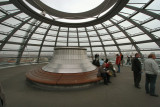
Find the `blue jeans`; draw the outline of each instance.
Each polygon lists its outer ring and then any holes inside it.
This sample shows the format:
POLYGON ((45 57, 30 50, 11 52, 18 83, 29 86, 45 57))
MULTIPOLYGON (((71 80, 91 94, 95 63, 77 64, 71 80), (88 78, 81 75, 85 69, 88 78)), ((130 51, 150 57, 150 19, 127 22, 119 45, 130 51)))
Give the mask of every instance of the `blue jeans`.
POLYGON ((154 95, 155 93, 155 87, 157 76, 158 75, 146 74, 146 80, 145 87, 146 93, 151 93, 149 94, 154 95))
POLYGON ((118 71, 116 72, 120 73, 120 64, 118 64, 117 67, 118 67, 118 71))

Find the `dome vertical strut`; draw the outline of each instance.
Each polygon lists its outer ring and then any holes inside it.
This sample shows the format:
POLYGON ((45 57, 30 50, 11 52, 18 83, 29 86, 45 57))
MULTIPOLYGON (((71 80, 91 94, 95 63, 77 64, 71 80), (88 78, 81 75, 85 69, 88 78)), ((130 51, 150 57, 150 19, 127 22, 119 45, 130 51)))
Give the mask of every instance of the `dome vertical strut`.
POLYGON ((42 48, 43 45, 46 37, 52 25, 48 25, 50 26, 46 29, 48 30, 46 31, 42 40, 42 42, 40 46, 39 53, 38 51, 37 63, 39 63, 40 56, 42 48))
MULTIPOLYGON (((27 32, 26 38, 27 36, 27 40, 24 40, 22 46, 21 44, 20 50, 18 54, 18 58, 16 62, 16 64, 19 64, 23 53, 25 48, 26 48, 26 47, 28 43, 28 42, 32 36, 33 34, 42 23, 41 21, 34 29, 34 30, 28 33, 27 32), (29 35, 29 33, 30 33, 30 34, 29 35)), ((36 21, 35 20, 35 22, 36 22, 36 21)), ((31 28, 32 28, 32 27, 31 26, 31 28)))
POLYGON ((121 30, 124 34, 125 36, 126 34, 126 37, 130 40, 131 44, 135 47, 136 51, 140 54, 141 58, 143 58, 143 56, 139 49, 139 48, 135 43, 131 37, 125 32, 127 31, 125 31, 117 24, 111 20, 110 20, 113 24, 121 30))

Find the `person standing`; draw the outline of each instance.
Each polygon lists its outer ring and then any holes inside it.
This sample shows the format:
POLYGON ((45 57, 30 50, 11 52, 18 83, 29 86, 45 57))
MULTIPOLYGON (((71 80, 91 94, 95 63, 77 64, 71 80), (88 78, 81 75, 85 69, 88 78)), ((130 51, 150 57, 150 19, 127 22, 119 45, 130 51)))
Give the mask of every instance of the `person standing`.
POLYGON ((116 53, 116 64, 118 68, 117 74, 118 73, 120 73, 120 66, 121 58, 118 53, 117 55, 116 53))
POLYGON ((137 53, 135 54, 135 58, 133 58, 132 63, 132 68, 134 79, 134 83, 135 87, 140 89, 141 88, 139 84, 141 80, 141 74, 142 72, 141 63, 138 58, 141 56, 139 55, 141 54, 137 53))
POLYGON ((123 55, 122 52, 120 56, 121 58, 121 63, 123 67, 123 55))
POLYGON ((155 53, 151 53, 150 55, 149 53, 148 60, 147 58, 144 62, 144 70, 146 74, 145 89, 147 94, 150 94, 151 96, 158 97, 157 93, 156 95, 155 92, 155 86, 158 73, 160 72, 159 67, 155 60, 156 58, 155 53))

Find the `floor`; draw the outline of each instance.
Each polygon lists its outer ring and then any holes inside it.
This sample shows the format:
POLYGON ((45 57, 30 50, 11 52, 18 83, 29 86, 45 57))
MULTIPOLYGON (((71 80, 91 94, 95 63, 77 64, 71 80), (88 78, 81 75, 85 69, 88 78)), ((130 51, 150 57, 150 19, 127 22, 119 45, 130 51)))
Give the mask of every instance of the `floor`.
MULTIPOLYGON (((39 66, 44 66, 42 65, 28 65, 24 66, 21 66, 2 69, 0 69, 0 82, 2 83, 5 93, 7 105, 7 107, 160 107, 160 97, 153 97, 145 93, 144 86, 145 80, 145 76, 143 72, 142 77, 141 83, 142 89, 136 89, 133 84, 133 76, 129 66, 125 66, 121 67, 121 73, 117 73, 117 77, 113 77, 111 78, 111 82, 108 86, 101 84, 96 84, 96 85, 89 88, 72 89, 62 90, 57 89, 53 90, 45 90, 33 87, 27 84, 25 74, 28 71, 39 66)), ((156 91, 160 96, 160 76, 158 76, 157 81, 156 87, 156 91)))

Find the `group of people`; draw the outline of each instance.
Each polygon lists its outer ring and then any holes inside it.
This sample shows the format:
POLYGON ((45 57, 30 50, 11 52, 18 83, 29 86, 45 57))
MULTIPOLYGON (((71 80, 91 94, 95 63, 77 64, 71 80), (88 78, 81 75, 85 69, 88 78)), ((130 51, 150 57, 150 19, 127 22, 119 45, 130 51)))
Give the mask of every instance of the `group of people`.
MULTIPOLYGON (((158 96, 155 92, 155 86, 158 73, 160 73, 159 67, 155 60, 156 58, 155 53, 152 53, 148 55, 148 59, 145 60, 143 64, 143 70, 145 73, 145 78, 146 76, 145 83, 145 88, 146 94, 150 94, 152 96, 158 97, 158 96)), ((139 55, 141 54, 137 53, 135 54, 135 58, 133 58, 132 63, 132 69, 134 77, 134 84, 136 88, 141 89, 140 85, 142 70, 141 64, 142 65, 138 58, 141 56, 139 55)))
POLYGON ((108 58, 107 58, 104 60, 103 58, 99 60, 99 55, 97 54, 96 53, 95 58, 92 63, 93 64, 98 67, 98 72, 97 76, 99 76, 103 78, 105 86, 106 85, 108 85, 108 83, 111 83, 110 78, 112 76, 116 77, 115 69, 114 68, 111 62, 108 62, 108 58))
MULTIPOLYGON (((160 70, 158 65, 155 60, 156 58, 156 57, 155 53, 151 53, 149 54, 147 59, 144 61, 143 66, 138 58, 140 58, 140 54, 136 52, 135 57, 133 57, 131 61, 132 65, 131 64, 131 69, 133 72, 134 82, 134 86, 139 89, 141 89, 140 84, 142 72, 143 70, 145 73, 145 89, 146 93, 152 95, 150 96, 158 97, 158 96, 155 92, 155 86, 158 73, 160 73, 160 70)), ((121 54, 116 54, 116 60, 115 64, 117 65, 117 70, 116 72, 111 62, 108 62, 108 61, 107 57, 106 60, 102 59, 99 61, 99 55, 98 58, 98 59, 95 59, 95 62, 97 62, 97 65, 95 66, 99 67, 98 76, 102 76, 104 81, 104 84, 107 85, 110 83, 110 75, 111 77, 110 71, 111 71, 113 76, 116 76, 116 73, 114 72, 120 73, 120 67, 123 62, 123 55, 121 54)))

